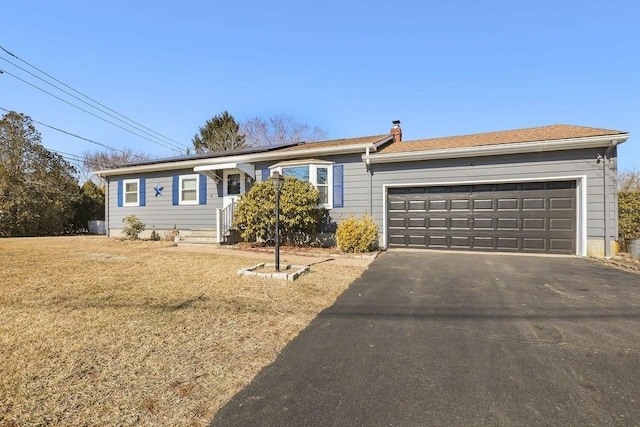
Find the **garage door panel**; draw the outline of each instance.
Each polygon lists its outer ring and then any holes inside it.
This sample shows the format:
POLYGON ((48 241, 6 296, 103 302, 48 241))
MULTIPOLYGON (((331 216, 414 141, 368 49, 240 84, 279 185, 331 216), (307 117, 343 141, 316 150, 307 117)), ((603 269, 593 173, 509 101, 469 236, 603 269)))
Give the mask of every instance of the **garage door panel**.
POLYGON ((545 251, 546 247, 546 239, 542 238, 528 237, 524 237, 522 240, 522 246, 523 250, 541 251, 545 251))
POLYGON ((427 208, 425 208, 426 202, 423 200, 409 200, 408 203, 408 210, 413 211, 423 211, 427 208))
POLYGON ((435 248, 447 248, 448 241, 447 236, 441 235, 432 235, 428 236, 428 247, 435 248))
POLYGON ((412 229, 415 228, 423 229, 426 228, 426 218, 408 218, 406 222, 408 223, 407 227, 412 229))
POLYGON ((549 199, 549 209, 562 209, 573 210, 574 208, 573 202, 574 200, 573 198, 565 197, 553 197, 549 199))
POLYGON ((519 209, 518 203, 518 199, 516 198, 498 198, 497 201, 497 210, 515 210, 519 209))
POLYGON ((549 238, 550 246, 550 251, 562 252, 563 253, 567 251, 571 251, 573 248, 573 240, 569 238, 564 239, 558 238, 549 238))
POLYGON ((474 248, 483 249, 493 249, 494 247, 494 238, 489 236, 475 236, 473 239, 473 244, 474 248))
POLYGON ((471 237, 469 236, 461 236, 457 235, 455 236, 451 236, 450 239, 450 245, 451 247, 460 248, 471 248, 471 237))
POLYGON ((499 250, 515 250, 519 249, 519 239, 516 237, 499 236, 496 238, 497 242, 496 248, 499 250))
POLYGON ((546 206, 545 199, 540 197, 536 197, 538 198, 523 198, 522 201, 523 210, 544 210, 546 206))
POLYGON ((451 218, 450 221, 450 228, 453 229, 470 229, 470 218, 451 218))
POLYGON ((452 199, 450 202, 450 209, 453 210, 464 210, 468 211, 471 207, 470 206, 471 202, 468 198, 466 199, 452 199))
POLYGON ((576 241, 576 181, 548 182, 490 184, 455 186, 419 187, 404 189, 389 189, 387 209, 388 209, 389 245, 446 249, 447 248, 488 250, 565 253, 575 253, 576 241))
POLYGON ((493 210, 494 208, 494 201, 491 197, 490 199, 484 198, 475 198, 473 199, 473 203, 472 205, 474 210, 493 210))
POLYGON ((484 218, 475 216, 473 220, 473 228, 477 230, 493 230, 494 228, 494 218, 492 217, 484 218))
POLYGON ((498 218, 497 221, 497 230, 503 230, 510 229, 508 230, 518 229, 519 227, 519 220, 516 216, 516 218, 498 218))
POLYGON ((429 229, 433 229, 448 228, 447 218, 427 218, 427 228, 429 229))
POLYGON ((545 219, 543 218, 531 217, 533 218, 522 218, 522 229, 525 230, 544 230, 545 228, 545 219))
POLYGON ((549 229, 553 231, 560 230, 573 230, 573 220, 570 218, 550 218, 549 221, 549 229))

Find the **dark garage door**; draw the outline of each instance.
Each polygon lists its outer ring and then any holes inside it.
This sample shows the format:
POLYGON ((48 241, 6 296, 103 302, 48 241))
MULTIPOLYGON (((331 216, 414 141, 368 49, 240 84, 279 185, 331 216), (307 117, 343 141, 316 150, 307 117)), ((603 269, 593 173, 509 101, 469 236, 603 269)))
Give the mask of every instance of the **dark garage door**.
POLYGON ((441 249, 483 250, 576 254, 576 181, 555 181, 546 182, 394 188, 389 188, 387 201, 389 246, 441 249))

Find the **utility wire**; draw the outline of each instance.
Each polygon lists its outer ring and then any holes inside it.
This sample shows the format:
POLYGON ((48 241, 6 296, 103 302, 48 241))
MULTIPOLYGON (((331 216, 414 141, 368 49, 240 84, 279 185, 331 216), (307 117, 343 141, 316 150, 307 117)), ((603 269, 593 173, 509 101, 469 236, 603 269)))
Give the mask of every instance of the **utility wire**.
MULTIPOLYGON (((97 110, 123 123, 128 126, 130 126, 139 131, 153 138, 159 139, 151 133, 130 124, 126 122, 114 115, 108 112, 96 107, 90 103, 75 95, 51 83, 22 67, 4 58, 0 57, 3 60, 36 78, 60 91, 97 110)), ((180 147, 175 146, 176 149, 180 147)))
MULTIPOLYGON (((32 119, 33 122, 44 126, 57 131, 71 136, 91 143, 97 145, 101 146, 110 150, 111 150, 125 154, 125 151, 114 148, 107 145, 72 133, 58 128, 48 124, 32 119)), ((7 112, 11 111, 0 106, 0 110, 7 112)))
MULTIPOLYGON (((166 140, 174 143, 181 147, 188 148, 187 146, 156 131, 145 126, 110 108, 96 100, 70 86, 49 74, 32 64, 24 60, 1 46, 0 49, 9 55, 24 63, 48 77, 78 94, 98 105, 112 112, 126 120, 139 126, 166 140)), ((44 81, 44 80, 38 77, 21 67, 3 58, 2 59, 44 81)), ((66 93, 69 93, 48 82, 47 83, 66 93)), ((115 118, 114 116, 101 110, 94 106, 91 106, 115 118)), ((86 101, 82 101, 89 105, 86 101)), ((74 95, 68 94, 70 95, 76 97, 74 95)))
POLYGON ((95 114, 66 100, 31 83, 3 69, 0 69, 0 73, 4 73, 13 77, 20 81, 41 91, 53 97, 93 116, 99 119, 115 126, 123 130, 141 138, 164 147, 176 151, 180 151, 173 147, 168 145, 151 139, 119 125, 95 114))

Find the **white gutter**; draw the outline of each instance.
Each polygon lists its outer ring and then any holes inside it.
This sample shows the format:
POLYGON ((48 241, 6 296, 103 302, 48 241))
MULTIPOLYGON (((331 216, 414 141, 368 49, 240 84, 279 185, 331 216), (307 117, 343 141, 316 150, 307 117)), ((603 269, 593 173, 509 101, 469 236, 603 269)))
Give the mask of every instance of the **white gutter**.
POLYGON ((227 163, 242 163, 275 160, 292 159, 317 155, 334 155, 360 153, 364 151, 368 148, 376 152, 376 146, 373 142, 364 144, 313 148, 285 151, 285 150, 277 150, 269 152, 239 155, 224 157, 207 158, 181 161, 165 162, 150 164, 124 167, 113 169, 108 169, 92 172, 98 176, 108 176, 171 170, 182 169, 193 169, 199 166, 204 166, 222 162, 227 163))
POLYGON ((362 157, 364 162, 368 164, 401 162, 472 157, 490 156, 538 152, 568 150, 575 149, 594 148, 622 143, 627 140, 629 133, 614 135, 576 138, 542 141, 488 145, 462 148, 427 150, 405 152, 369 154, 365 153, 362 157))

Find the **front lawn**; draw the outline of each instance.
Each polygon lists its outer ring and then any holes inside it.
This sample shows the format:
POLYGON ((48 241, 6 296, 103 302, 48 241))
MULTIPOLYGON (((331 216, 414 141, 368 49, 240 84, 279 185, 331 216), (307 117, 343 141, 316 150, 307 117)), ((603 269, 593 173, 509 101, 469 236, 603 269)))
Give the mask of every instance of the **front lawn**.
POLYGON ((229 255, 180 251, 162 242, 135 242, 83 236, 46 238, 0 239, 0 425, 205 425, 231 396, 250 381, 260 368, 272 362, 280 350, 323 309, 332 304, 335 299, 365 268, 329 262, 319 263, 295 282, 238 277, 235 270, 261 260, 229 255))

